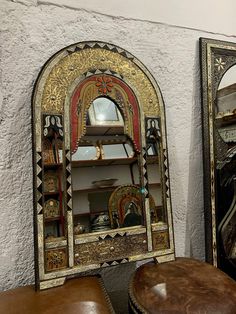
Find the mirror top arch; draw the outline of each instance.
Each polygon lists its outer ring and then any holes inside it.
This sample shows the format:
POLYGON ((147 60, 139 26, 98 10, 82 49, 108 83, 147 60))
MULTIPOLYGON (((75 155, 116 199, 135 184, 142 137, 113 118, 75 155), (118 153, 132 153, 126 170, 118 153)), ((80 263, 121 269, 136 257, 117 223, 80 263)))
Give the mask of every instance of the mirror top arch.
POLYGON ((70 100, 70 104, 65 109, 67 116, 72 116, 72 147, 75 147, 78 143, 80 139, 88 129, 87 122, 87 114, 88 112, 93 123, 99 124, 95 118, 95 114, 92 103, 97 99, 101 99, 101 97, 109 98, 114 103, 115 103, 118 109, 117 113, 118 121, 109 122, 112 124, 121 122, 121 115, 119 118, 119 112, 123 116, 124 126, 124 133, 128 135, 133 141, 134 145, 139 152, 141 149, 140 144, 141 132, 140 125, 142 109, 137 99, 137 96, 129 86, 119 78, 108 75, 91 75, 80 83, 74 90, 70 100))
POLYGON ((34 93, 33 102, 36 107, 40 107, 45 112, 62 113, 64 109, 64 104, 68 91, 73 84, 77 85, 79 80, 84 80, 85 78, 95 74, 100 75, 108 74, 120 78, 132 87, 139 100, 144 112, 155 116, 160 114, 160 107, 162 107, 162 97, 158 86, 150 73, 142 63, 129 53, 117 46, 100 42, 84 42, 66 47, 52 57, 44 66, 38 78, 36 87, 34 93))

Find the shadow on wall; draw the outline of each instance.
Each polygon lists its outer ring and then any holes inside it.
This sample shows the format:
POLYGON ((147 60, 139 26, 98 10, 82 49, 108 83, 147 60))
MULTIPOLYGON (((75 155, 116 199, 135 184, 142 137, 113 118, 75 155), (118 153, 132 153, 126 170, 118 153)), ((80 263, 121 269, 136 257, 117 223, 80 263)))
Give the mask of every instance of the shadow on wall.
MULTIPOLYGON (((183 151, 185 148, 184 143, 180 148, 180 136, 178 131, 181 127, 182 122, 178 119, 176 119, 176 111, 172 110, 168 111, 167 130, 171 128, 171 134, 167 134, 168 149, 169 163, 170 181, 171 201, 172 205, 173 227, 175 246, 175 250, 176 256, 185 256, 185 251, 184 253, 186 237, 185 233, 186 215, 186 200, 184 197, 184 178, 185 174, 182 161, 183 151)), ((175 109, 179 112, 179 107, 175 109)))
POLYGON ((1 149, 0 166, 0 180, 1 184, 0 207, 1 208, 0 217, 1 224, 0 229, 0 250, 1 254, 0 259, 0 290, 5 290, 33 283, 34 281, 34 244, 33 239, 32 182, 32 154, 31 131, 31 122, 30 99, 32 90, 29 83, 23 92, 16 88, 16 93, 9 94, 4 99, 4 105, 1 113, 4 118, 0 126, 0 145, 1 149))
POLYGON ((191 126, 191 135, 189 161, 189 180, 188 191, 187 206, 186 239, 188 239, 185 244, 185 255, 196 258, 201 260, 205 260, 204 219, 203 185, 203 167, 202 144, 202 132, 201 109, 201 90, 199 56, 199 45, 197 41, 195 52, 196 55, 194 67, 193 92, 193 98, 192 102, 193 104, 191 126))

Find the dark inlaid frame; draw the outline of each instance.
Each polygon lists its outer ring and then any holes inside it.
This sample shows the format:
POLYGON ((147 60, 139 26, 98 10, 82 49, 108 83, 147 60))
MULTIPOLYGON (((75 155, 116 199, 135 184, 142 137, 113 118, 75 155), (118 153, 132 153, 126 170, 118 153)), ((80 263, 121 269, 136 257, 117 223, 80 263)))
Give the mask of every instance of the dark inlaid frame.
POLYGON ((223 76, 229 68, 236 64, 236 43, 204 38, 200 38, 200 59, 201 63, 202 103, 203 140, 203 152, 204 174, 204 200, 205 222, 206 254, 206 260, 216 266, 219 266, 219 242, 217 236, 217 202, 216 179, 216 162, 221 161, 225 158, 228 150, 227 147, 216 131, 214 122, 215 116, 214 106, 216 102, 216 95, 219 84, 223 76))

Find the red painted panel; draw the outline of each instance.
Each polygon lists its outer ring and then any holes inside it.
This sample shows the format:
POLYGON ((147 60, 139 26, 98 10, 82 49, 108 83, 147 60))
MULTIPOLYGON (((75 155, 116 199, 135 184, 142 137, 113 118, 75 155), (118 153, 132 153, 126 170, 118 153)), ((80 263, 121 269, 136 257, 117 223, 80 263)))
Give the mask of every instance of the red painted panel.
MULTIPOLYGON (((95 82, 96 89, 99 89, 99 93, 98 95, 102 96, 106 96, 110 97, 109 93, 116 84, 120 87, 127 96, 129 102, 132 108, 133 116, 133 126, 131 126, 133 129, 133 140, 136 150, 140 152, 141 148, 140 123, 139 106, 135 95, 131 88, 125 83, 121 80, 113 76, 106 75, 102 77, 105 77, 105 83, 109 81, 109 89, 103 88, 103 93, 101 92, 101 88, 96 83, 101 81, 101 76, 95 75, 81 82, 75 90, 71 100, 71 151, 76 151, 78 139, 81 137, 81 134, 78 134, 78 123, 82 124, 81 115, 78 115, 78 110, 80 105, 79 100, 82 95, 82 89, 86 84, 95 82)), ((126 105, 125 111, 127 112, 130 110, 126 105)), ((114 102, 117 100, 111 97, 114 102)), ((80 133, 83 131, 81 129, 80 133)))

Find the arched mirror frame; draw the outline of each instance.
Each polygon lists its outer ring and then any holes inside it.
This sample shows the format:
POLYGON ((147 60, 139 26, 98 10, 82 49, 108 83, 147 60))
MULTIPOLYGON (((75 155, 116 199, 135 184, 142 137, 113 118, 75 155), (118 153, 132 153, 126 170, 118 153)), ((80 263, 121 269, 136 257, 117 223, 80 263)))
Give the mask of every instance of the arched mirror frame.
MULTIPOLYGON (((174 248, 169 180, 167 144, 166 140, 165 117, 164 104, 159 87, 144 65, 129 53, 119 47, 101 42, 83 42, 66 47, 51 57, 41 70, 36 82, 33 95, 33 126, 34 190, 35 236, 36 285, 40 290, 63 284, 66 278, 88 270, 148 258, 155 258, 160 262, 174 260, 174 248), (139 107, 141 139, 142 146, 140 148, 142 171, 142 186, 145 202, 145 208, 146 234, 144 240, 140 239, 145 249, 139 248, 140 244, 133 253, 126 252, 124 258, 120 259, 115 258, 103 263, 91 263, 84 266, 76 265, 76 247, 77 243, 73 233, 72 193, 71 184, 71 141, 70 137, 71 131, 70 120, 71 100, 74 93, 79 84, 90 77, 101 78, 113 78, 122 82, 133 91, 139 107), (57 127, 63 143, 61 151, 62 184, 65 225, 64 237, 50 242, 45 241, 43 197, 45 186, 45 171, 42 160, 42 140, 44 135, 50 131, 50 126, 45 119, 50 120, 53 115, 52 123, 57 127), (160 119, 161 137, 159 153, 161 175, 162 201, 166 211, 167 223, 166 227, 151 225, 148 191, 148 180, 146 180, 146 135, 145 124, 148 119, 160 119)), ((121 231, 108 237, 128 238, 129 231, 121 231)), ((102 239, 95 239, 96 241, 105 240, 106 236, 103 235, 102 239)), ((126 133, 131 134, 129 128, 126 133)))
POLYGON ((220 189, 219 182, 220 169, 230 163, 235 156, 235 148, 229 149, 228 145, 224 142, 217 129, 217 114, 216 110, 217 106, 217 92, 221 81, 225 74, 231 67, 236 65, 236 43, 232 43, 228 42, 204 38, 200 38, 200 51, 201 65, 202 87, 202 110, 203 132, 203 146, 204 168, 204 193, 205 227, 206 249, 206 260, 216 266, 229 273, 230 275, 235 274, 235 268, 227 260, 226 254, 222 248, 222 240, 219 235, 220 221, 219 203, 221 198, 225 197, 220 189))

